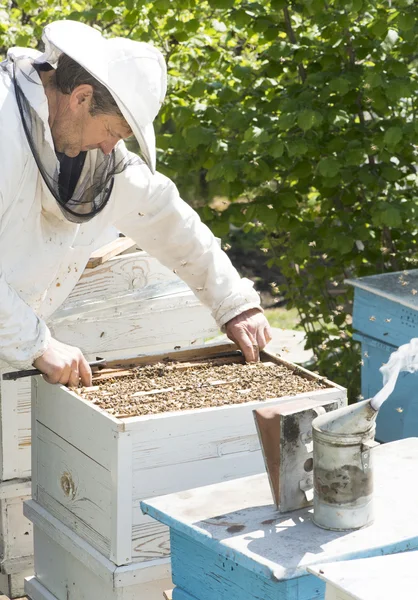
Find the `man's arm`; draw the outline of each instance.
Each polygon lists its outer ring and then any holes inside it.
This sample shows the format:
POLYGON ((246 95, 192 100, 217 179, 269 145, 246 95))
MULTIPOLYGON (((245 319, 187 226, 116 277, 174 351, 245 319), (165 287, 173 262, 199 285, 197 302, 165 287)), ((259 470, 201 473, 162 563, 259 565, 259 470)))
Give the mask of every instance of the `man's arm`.
POLYGON ((201 221, 196 212, 181 199, 175 185, 167 178, 160 174, 152 175, 145 165, 130 167, 116 178, 114 190, 117 210, 121 209, 122 213, 115 216, 115 225, 163 264, 173 270, 187 283, 202 302, 209 307, 219 326, 240 346, 248 360, 256 360, 258 351, 271 339, 270 329, 261 309, 259 296, 250 280, 241 278, 228 257, 222 250, 211 232, 201 221))
MULTIPOLYGON (((85 385, 91 385, 91 370, 79 349, 63 344, 53 339, 45 322, 37 316, 33 309, 26 303, 8 283, 2 271, 0 259, 0 359, 17 369, 28 369, 34 366, 43 372, 48 382, 78 385, 80 378, 85 385)), ((3 212, 2 194, 0 192, 0 225, 3 212)), ((28 277, 32 276, 28 272, 28 277)))

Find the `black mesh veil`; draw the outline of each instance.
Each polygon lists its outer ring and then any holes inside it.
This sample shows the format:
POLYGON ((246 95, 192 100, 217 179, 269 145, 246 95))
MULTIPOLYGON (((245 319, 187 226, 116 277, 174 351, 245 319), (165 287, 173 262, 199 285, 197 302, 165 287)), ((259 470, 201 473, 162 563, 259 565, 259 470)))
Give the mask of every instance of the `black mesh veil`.
POLYGON ((7 69, 12 78, 17 102, 25 133, 34 158, 43 179, 67 220, 77 223, 87 222, 102 211, 108 202, 113 188, 114 176, 133 164, 143 162, 140 158, 121 150, 117 145, 110 154, 104 154, 101 149, 88 150, 73 158, 55 152, 49 128, 41 117, 33 107, 31 101, 31 95, 43 94, 43 86, 36 67, 26 57, 22 59, 14 59, 13 70, 7 69))

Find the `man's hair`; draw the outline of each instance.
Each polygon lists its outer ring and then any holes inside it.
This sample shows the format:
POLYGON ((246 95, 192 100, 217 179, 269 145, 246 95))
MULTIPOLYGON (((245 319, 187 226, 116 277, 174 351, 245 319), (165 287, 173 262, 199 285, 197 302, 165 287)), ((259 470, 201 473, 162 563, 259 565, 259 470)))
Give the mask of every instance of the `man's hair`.
POLYGON ((80 85, 87 84, 93 87, 93 94, 90 112, 92 116, 99 114, 109 114, 118 116, 124 118, 117 104, 107 88, 99 82, 87 71, 71 58, 65 54, 61 54, 58 60, 58 64, 55 73, 55 87, 63 94, 71 94, 74 89, 80 85))

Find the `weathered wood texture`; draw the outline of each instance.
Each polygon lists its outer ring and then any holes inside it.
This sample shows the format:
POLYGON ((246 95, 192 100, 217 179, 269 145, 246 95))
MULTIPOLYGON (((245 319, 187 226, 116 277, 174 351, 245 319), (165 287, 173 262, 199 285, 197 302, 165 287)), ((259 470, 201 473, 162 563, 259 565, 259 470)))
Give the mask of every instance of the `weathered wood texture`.
POLYGON ((5 574, 0 574, 0 592, 5 594, 7 598, 14 599, 21 598, 25 592, 24 587, 25 578, 33 575, 33 567, 26 569, 19 573, 9 575, 5 574))
POLYGON ((0 375, 0 392, 1 414, 0 422, 1 432, 0 475, 0 481, 30 477, 31 469, 30 455, 31 435, 31 420, 30 416, 31 396, 31 384, 30 379, 23 379, 15 381, 6 381, 2 379, 1 374, 8 370, 1 370, 0 375))
MULTIPOLYGON (((26 569, 31 569, 33 565, 33 531, 32 524, 23 516, 23 502, 31 497, 31 484, 29 480, 14 480, 0 483, 0 573, 8 576, 10 575, 17 576, 26 569)), ((3 582, 8 578, 3 578, 3 582)), ((17 578, 13 577, 13 581, 17 578)))
POLYGON ((190 290, 186 290, 168 294, 165 284, 161 284, 160 289, 155 297, 136 299, 129 296, 129 302, 120 300, 112 306, 104 307, 99 310, 85 312, 54 320, 50 325, 53 335, 66 343, 78 346, 88 358, 94 358, 98 355, 107 358, 124 357, 151 352, 155 350, 165 350, 188 346, 214 335, 218 329, 209 311, 201 304, 190 290))
POLYGON ((58 339, 81 348, 88 358, 94 358, 98 355, 108 358, 123 357, 188 346, 216 333, 218 329, 208 309, 201 304, 187 285, 176 275, 144 252, 136 252, 116 257, 93 269, 86 269, 74 290, 60 309, 54 313, 49 324, 53 333, 58 339))
MULTIPOLYGON (((276 405, 287 398, 258 402, 121 419, 116 419, 62 386, 50 386, 40 379, 35 379, 33 422, 33 496, 36 501, 105 556, 119 565, 163 558, 169 555, 168 529, 142 515, 139 504, 141 499, 263 472, 264 467, 252 414, 254 408, 276 405)), ((296 397, 334 401, 340 407, 346 402, 346 391, 329 382, 330 387, 296 397)), ((177 357, 186 360, 196 357, 219 354, 219 345, 177 353, 177 357)), ((284 363, 281 359, 263 353, 264 359, 284 363)), ((307 372, 307 377, 316 379, 317 375, 307 372)), ((151 363, 157 357, 148 357, 151 363)))
POLYGON ((349 532, 328 531, 313 525, 311 510, 306 508, 292 513, 280 514, 271 503, 267 476, 261 475, 187 491, 187 494, 174 494, 142 502, 143 510, 171 528, 173 580, 176 586, 172 598, 187 598, 187 594, 196 600, 324 600, 325 584, 306 572, 309 566, 325 563, 398 553, 418 549, 418 509, 416 501, 416 473, 418 466, 418 437, 373 447, 375 482, 374 508, 375 522, 366 528, 349 532), (401 510, 397 509, 401 498, 401 510))
POLYGON ((30 501, 25 504, 25 512, 34 524, 35 558, 35 577, 26 583, 26 593, 34 600, 100 600, 162 600, 164 590, 172 586, 170 574, 170 565, 169 560, 119 567, 104 557, 67 527, 52 516, 35 502, 30 501))
POLYGON ((136 246, 136 243, 131 239, 127 237, 119 237, 100 248, 92 253, 86 266, 87 269, 91 269, 103 264, 112 258, 136 246))

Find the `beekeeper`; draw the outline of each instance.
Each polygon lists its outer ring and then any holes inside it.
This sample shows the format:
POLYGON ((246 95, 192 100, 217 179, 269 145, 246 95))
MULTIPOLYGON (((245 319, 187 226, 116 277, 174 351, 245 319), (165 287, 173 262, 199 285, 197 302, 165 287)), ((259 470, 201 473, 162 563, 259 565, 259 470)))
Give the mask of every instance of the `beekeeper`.
POLYGON ((166 93, 166 67, 162 55, 153 46, 123 38, 104 39, 97 30, 75 21, 57 21, 44 28, 45 53, 30 49, 12 48, 0 69, 0 365, 22 369, 34 366, 52 383, 91 385, 91 370, 81 351, 53 338, 45 322, 71 292, 104 231, 113 226, 136 241, 141 247, 179 275, 211 311, 218 324, 241 348, 247 360, 255 360, 258 351, 270 340, 270 329, 261 309, 258 295, 249 280, 241 278, 198 215, 181 199, 174 184, 156 171, 156 151, 153 123, 166 93), (141 151, 141 158, 127 150, 123 140, 135 135, 141 151))

